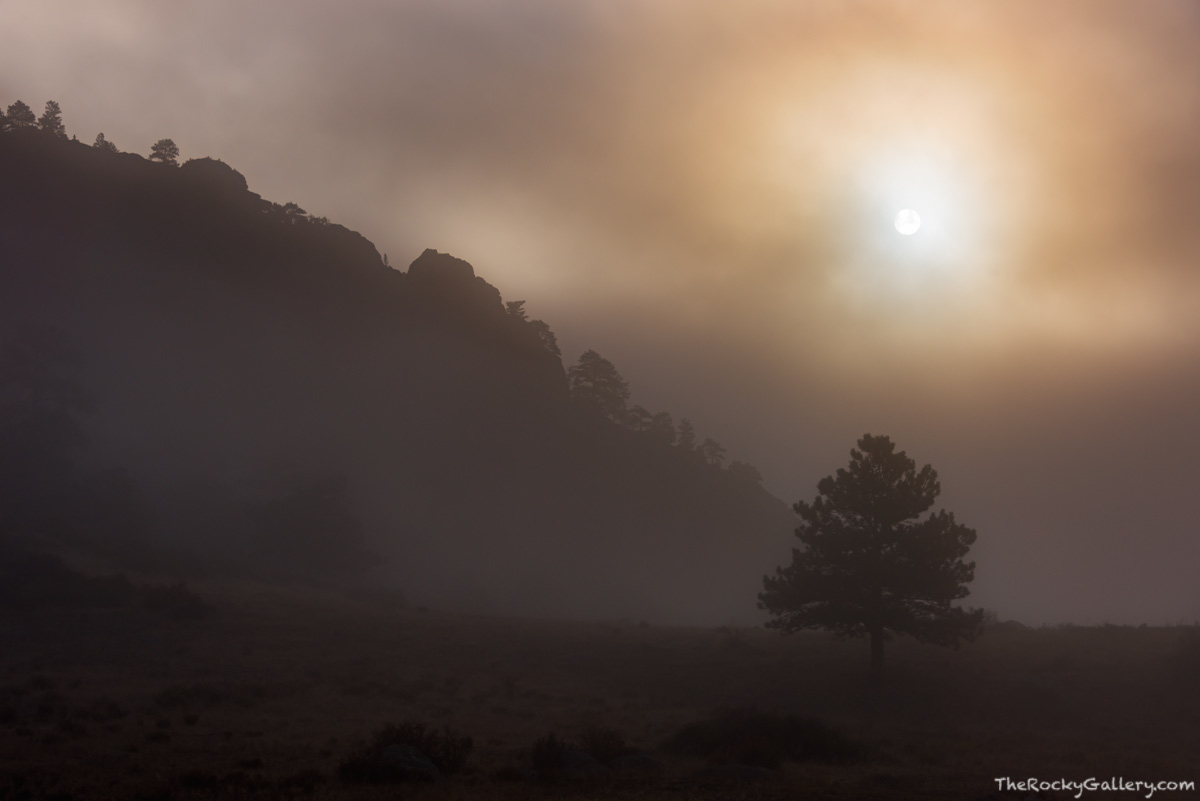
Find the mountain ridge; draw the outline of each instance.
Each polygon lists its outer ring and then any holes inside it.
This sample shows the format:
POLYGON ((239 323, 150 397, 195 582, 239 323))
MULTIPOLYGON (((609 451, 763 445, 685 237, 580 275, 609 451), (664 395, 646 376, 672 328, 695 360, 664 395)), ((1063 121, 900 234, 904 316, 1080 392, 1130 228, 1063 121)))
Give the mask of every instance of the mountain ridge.
POLYGON ((80 381, 96 399, 97 412, 83 419, 92 461, 125 468, 150 509, 140 538, 182 549, 224 569, 266 561, 268 570, 288 575, 285 554, 262 555, 261 536, 245 513, 247 501, 289 476, 344 475, 347 510, 364 524, 368 545, 387 559, 368 579, 398 584, 416 600, 479 609, 574 616, 634 616, 676 621, 752 618, 758 578, 787 555, 791 512, 752 480, 706 463, 695 454, 604 419, 574 400, 550 328, 513 307, 464 260, 428 249, 404 273, 389 267, 365 237, 288 204, 274 204, 253 193, 240 173, 214 158, 196 159, 174 168, 21 129, 0 134, 0 242, 5 320, 56 326, 83 352, 80 381))

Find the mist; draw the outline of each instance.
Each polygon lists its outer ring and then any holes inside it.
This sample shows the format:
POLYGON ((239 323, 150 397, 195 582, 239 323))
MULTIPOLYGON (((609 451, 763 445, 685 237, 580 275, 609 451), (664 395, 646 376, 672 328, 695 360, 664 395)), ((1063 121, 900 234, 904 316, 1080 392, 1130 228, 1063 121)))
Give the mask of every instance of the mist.
POLYGON ((468 260, 509 299, 521 298, 556 331, 567 362, 589 347, 611 358, 634 387, 634 401, 689 417, 763 472, 769 489, 788 504, 809 496, 863 432, 886 433, 943 473, 948 503, 980 530, 978 601, 1030 622, 1191 620, 1200 601, 1183 568, 1196 554, 1186 522, 1196 508, 1178 489, 1195 478, 1186 458, 1198 435, 1186 402, 1194 380, 1196 235, 1188 215, 1200 163, 1192 140, 1200 109, 1189 73, 1197 18, 1190 4, 1016 3, 967 8, 952 3, 756 4, 736 11, 712 4, 358 3, 332 8, 316 3, 39 4, 12 2, 0 9, 0 95, 60 99, 81 139, 101 130, 125 149, 144 151, 158 136, 173 136, 187 155, 212 155, 233 164, 262 196, 292 201, 362 232, 398 264, 431 246, 468 260), (878 218, 897 170, 948 181, 956 228, 921 254, 898 252, 878 218))
POLYGON ((346 1, 6 0, 0 17, 0 799, 413 798, 1015 798, 1193 791, 1200 674, 1199 484, 1200 180, 1200 8, 1186 0, 685 2, 681 0, 350 0, 346 1))

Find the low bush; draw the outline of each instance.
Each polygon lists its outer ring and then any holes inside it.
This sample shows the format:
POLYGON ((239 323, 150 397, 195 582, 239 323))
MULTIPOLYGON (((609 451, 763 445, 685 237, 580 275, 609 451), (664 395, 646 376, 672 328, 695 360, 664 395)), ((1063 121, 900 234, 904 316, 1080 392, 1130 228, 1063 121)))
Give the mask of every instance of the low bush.
POLYGON ((533 742, 531 750, 531 757, 534 768, 540 773, 551 773, 562 768, 565 762, 566 753, 573 748, 569 742, 559 738, 555 733, 551 732, 533 742))
POLYGON ((317 786, 324 784, 326 780, 324 776, 318 769, 308 768, 286 776, 278 780, 277 787, 282 791, 298 790, 306 794, 312 794, 317 786))
POLYGON ((196 682, 192 683, 171 685, 154 696, 154 703, 162 709, 184 708, 188 709, 207 708, 218 706, 229 699, 229 692, 227 688, 223 688, 213 684, 196 682))
POLYGON ((750 710, 723 710, 709 719, 693 722, 676 731, 662 746, 669 753, 705 758, 714 763, 734 763, 775 769, 782 761, 815 761, 841 763, 856 761, 864 756, 864 748, 819 720, 797 716, 782 716, 750 710))
POLYGON ((354 750, 338 766, 338 776, 345 781, 357 783, 387 783, 401 781, 408 777, 407 773, 388 764, 383 757, 384 751, 394 745, 409 746, 424 754, 442 775, 454 775, 462 770, 473 748, 473 740, 447 727, 439 731, 416 721, 387 725, 375 731, 366 744, 354 750))
POLYGON ((615 759, 630 751, 622 734, 616 730, 600 726, 594 726, 584 731, 580 738, 580 748, 599 761, 608 765, 615 759))

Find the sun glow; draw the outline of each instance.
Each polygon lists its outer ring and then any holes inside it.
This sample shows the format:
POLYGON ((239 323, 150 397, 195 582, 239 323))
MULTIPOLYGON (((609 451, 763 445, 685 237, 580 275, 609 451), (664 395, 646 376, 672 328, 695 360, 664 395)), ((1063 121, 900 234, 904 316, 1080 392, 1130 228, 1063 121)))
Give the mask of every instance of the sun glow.
POLYGON ((899 148, 892 145, 883 147, 884 153, 862 162, 844 209, 849 219, 844 229, 845 289, 858 298, 875 298, 888 304, 905 303, 922 308, 932 299, 954 296, 957 301, 982 292, 990 269, 985 256, 989 237, 985 227, 989 212, 985 194, 973 183, 971 171, 962 167, 949 148, 899 148))
POLYGON ((797 194, 802 203, 814 197, 813 186, 825 186, 824 202, 811 217, 826 226, 828 277, 834 300, 879 319, 881 309, 889 319, 905 318, 920 326, 933 325, 948 316, 969 315, 973 326, 984 321, 978 310, 999 305, 993 285, 1018 240, 1010 234, 1021 211, 1013 182, 1023 173, 1011 165, 1018 153, 1005 138, 999 96, 982 76, 948 75, 944 72, 882 60, 864 64, 827 85, 805 87, 804 111, 781 110, 777 126, 779 149, 790 175, 803 174, 806 180, 797 194))
POLYGON ((921 221, 919 213, 915 210, 906 208, 901 210, 897 215, 894 224, 897 231, 903 235, 910 236, 916 233, 920 229, 921 221))

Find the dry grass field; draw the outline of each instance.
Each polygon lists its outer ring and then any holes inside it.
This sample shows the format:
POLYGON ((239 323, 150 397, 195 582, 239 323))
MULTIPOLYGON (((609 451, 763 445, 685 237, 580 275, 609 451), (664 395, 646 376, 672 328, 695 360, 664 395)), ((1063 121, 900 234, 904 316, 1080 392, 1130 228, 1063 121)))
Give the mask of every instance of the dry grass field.
MULTIPOLYGON (((0 799, 243 799, 418 798, 422 799, 685 798, 791 799, 984 798, 997 794, 996 777, 1200 779, 1200 642, 1191 628, 995 628, 958 652, 896 641, 888 649, 889 682, 879 694, 866 691, 867 653, 863 642, 837 642, 820 634, 786 637, 765 630, 656 627, 632 621, 572 622, 496 619, 412 608, 390 600, 246 584, 202 583, 191 588, 215 609, 201 620, 175 620, 142 608, 0 610, 0 799), (663 748, 673 733, 724 708, 819 719, 861 749, 852 759, 783 761, 771 775, 697 777, 707 760, 663 748), (461 772, 433 783, 354 783, 337 769, 382 726, 417 721, 472 737, 473 748, 461 772), (652 753, 662 771, 579 779, 532 774, 533 744, 550 732, 574 742, 595 731, 620 734, 627 746, 652 753)), ((1158 793, 1158 798, 1187 797, 1193 793, 1158 793)))

